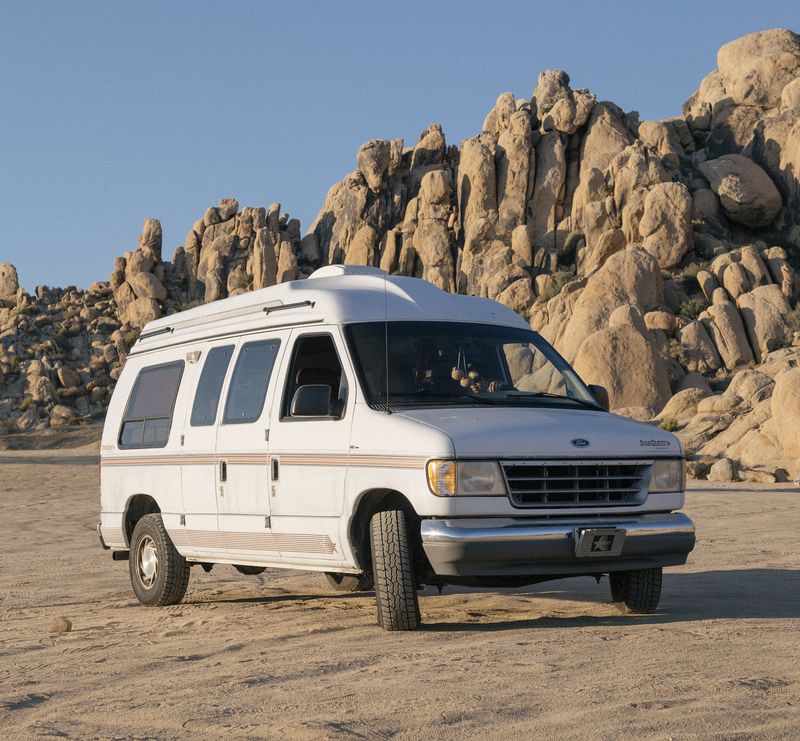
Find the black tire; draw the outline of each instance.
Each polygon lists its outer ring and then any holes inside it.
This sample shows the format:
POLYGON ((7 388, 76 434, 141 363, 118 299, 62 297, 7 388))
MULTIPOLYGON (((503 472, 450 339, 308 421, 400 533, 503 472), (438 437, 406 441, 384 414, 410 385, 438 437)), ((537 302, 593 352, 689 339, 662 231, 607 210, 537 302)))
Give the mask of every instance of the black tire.
POLYGON ((609 575, 612 597, 612 601, 616 603, 626 611, 637 614, 649 614, 655 612, 659 602, 662 584, 662 568, 656 568, 617 572, 613 572, 609 575))
POLYGON ((329 585, 334 591, 352 593, 372 591, 374 587, 374 581, 372 573, 352 574, 326 572, 325 577, 329 585))
POLYGON ((144 516, 137 522, 132 535, 129 562, 129 572, 134 593, 140 603, 150 606, 160 606, 177 604, 182 600, 188 585, 190 569, 187 562, 176 549, 166 531, 160 514, 149 514, 144 516))
POLYGON ((377 609, 377 623, 387 631, 416 630, 421 623, 412 549, 409 545, 405 514, 399 510, 377 512, 372 518, 370 524, 371 550, 377 609))
POLYGON ((242 574, 251 576, 258 575, 262 573, 266 570, 266 567, 260 567, 248 565, 234 565, 235 569, 242 574))

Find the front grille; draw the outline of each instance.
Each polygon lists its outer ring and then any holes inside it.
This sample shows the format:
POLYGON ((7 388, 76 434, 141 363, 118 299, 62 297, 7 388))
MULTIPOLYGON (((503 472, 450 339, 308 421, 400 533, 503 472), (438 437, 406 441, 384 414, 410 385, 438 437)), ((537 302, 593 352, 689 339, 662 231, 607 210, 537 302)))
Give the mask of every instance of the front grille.
POLYGON ((502 466, 512 504, 519 507, 624 505, 639 504, 646 499, 652 461, 610 460, 563 460, 553 461, 527 460, 523 461, 503 461, 502 466))

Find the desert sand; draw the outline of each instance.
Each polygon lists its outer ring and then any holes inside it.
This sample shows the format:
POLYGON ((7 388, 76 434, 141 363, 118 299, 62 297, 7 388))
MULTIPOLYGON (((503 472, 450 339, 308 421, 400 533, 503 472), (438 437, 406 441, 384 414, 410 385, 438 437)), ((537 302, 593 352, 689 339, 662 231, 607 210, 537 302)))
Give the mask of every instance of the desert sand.
POLYGON ((87 445, 75 450, 0 453, 0 735, 4 738, 442 738, 798 738, 800 732, 800 493, 795 486, 712 485, 701 481, 688 495, 685 510, 697 521, 699 542, 686 567, 668 570, 659 614, 645 617, 622 615, 609 601, 608 584, 586 578, 552 582, 518 591, 426 590, 420 602, 425 628, 414 634, 386 634, 375 625, 372 595, 333 595, 320 575, 282 570, 248 578, 223 565, 207 574, 195 567, 185 603, 169 608, 144 608, 133 600, 125 563, 113 561, 97 544, 98 476, 96 449, 87 445), (50 624, 62 615, 74 623, 71 633, 49 634, 50 624))

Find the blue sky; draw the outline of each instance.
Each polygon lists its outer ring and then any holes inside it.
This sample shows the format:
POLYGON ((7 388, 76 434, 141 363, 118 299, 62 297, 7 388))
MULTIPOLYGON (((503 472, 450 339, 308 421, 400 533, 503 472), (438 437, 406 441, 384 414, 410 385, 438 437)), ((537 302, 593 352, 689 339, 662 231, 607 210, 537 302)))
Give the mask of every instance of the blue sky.
POLYGON ((642 119, 674 115, 714 64, 719 45, 751 31, 783 26, 800 31, 800 4, 795 0, 780 2, 555 3, 513 2, 185 2, 0 2, 3 25, 0 47, 0 261, 17 265, 22 283, 30 291, 37 284, 85 286, 109 275, 115 256, 135 247, 144 217, 158 216, 163 224, 167 257, 206 207, 229 195, 252 207, 278 201, 307 228, 321 206, 328 188, 355 167, 355 150, 366 139, 402 137, 411 145, 429 122, 440 122, 451 144, 476 133, 499 93, 509 89, 519 96, 530 96, 540 70, 556 67, 568 70, 574 87, 589 87, 600 97, 639 111, 642 119))

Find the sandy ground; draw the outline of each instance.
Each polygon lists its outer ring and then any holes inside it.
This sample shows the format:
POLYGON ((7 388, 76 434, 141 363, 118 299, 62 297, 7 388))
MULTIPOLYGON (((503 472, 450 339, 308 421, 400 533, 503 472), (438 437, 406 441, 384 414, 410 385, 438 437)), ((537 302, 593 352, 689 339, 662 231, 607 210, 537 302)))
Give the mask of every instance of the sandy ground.
POLYGON ((686 509, 698 524, 699 544, 686 567, 669 570, 659 614, 646 617, 622 616, 608 601, 608 585, 583 578, 500 592, 449 589, 441 596, 430 590, 420 599, 425 627, 415 634, 386 634, 375 626, 372 596, 331 595, 320 575, 272 570, 259 577, 244 577, 224 565, 207 574, 194 568, 185 603, 171 608, 143 608, 133 601, 125 563, 114 562, 96 543, 98 469, 92 448, 0 454, 0 737, 139 738, 475 738, 798 738, 800 725, 800 493, 791 487, 729 488, 703 484, 689 494, 686 509), (48 628, 59 615, 73 620, 73 632, 50 636, 48 628))

